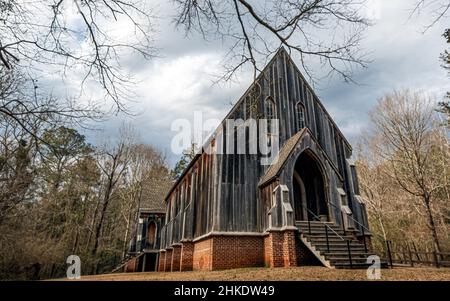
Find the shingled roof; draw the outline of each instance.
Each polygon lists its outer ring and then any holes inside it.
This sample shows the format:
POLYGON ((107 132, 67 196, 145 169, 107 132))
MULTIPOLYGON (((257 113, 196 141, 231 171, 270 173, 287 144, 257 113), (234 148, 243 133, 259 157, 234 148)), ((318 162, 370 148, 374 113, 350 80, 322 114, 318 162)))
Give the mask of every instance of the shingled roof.
POLYGON ((308 131, 306 127, 287 140, 279 152, 276 159, 276 163, 270 166, 266 172, 261 178, 257 186, 262 186, 274 178, 279 174, 296 145, 304 133, 308 131))
POLYGON ((140 207, 141 210, 151 211, 158 212, 165 212, 165 204, 164 199, 173 184, 173 182, 166 179, 155 179, 148 185, 144 186, 140 207))

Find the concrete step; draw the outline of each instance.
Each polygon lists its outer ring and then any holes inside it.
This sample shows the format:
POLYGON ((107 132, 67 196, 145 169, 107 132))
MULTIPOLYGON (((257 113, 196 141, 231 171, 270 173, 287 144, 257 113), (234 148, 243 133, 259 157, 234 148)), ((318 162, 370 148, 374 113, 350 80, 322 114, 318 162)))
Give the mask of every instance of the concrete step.
MULTIPOLYGON (((360 243, 353 237, 349 236, 342 236, 332 235, 328 235, 328 241, 333 242, 337 241, 338 242, 345 242, 349 240, 352 242, 356 242, 360 243)), ((308 238, 307 239, 314 241, 327 241, 327 239, 326 235, 319 234, 321 235, 304 235, 308 238)))
MULTIPOLYGON (((324 222, 314 221, 310 221, 311 226, 312 225, 321 225, 325 224, 334 225, 334 223, 332 222, 324 222)), ((304 225, 310 223, 307 221, 295 221, 295 224, 298 225, 304 225)))
MULTIPOLYGON (((373 265, 372 264, 364 263, 358 263, 352 262, 352 264, 351 266, 349 262, 338 262, 340 263, 333 264, 336 269, 352 269, 350 268, 357 269, 366 269, 373 265)), ((380 264, 380 267, 384 269, 384 268, 388 268, 389 266, 387 263, 382 261, 380 264)))
POLYGON ((372 264, 362 263, 358 263, 352 262, 352 264, 351 264, 348 262, 338 262, 340 263, 333 264, 336 269, 366 269, 370 267, 371 265, 372 264))
POLYGON ((314 247, 317 252, 312 252, 319 258, 325 259, 333 266, 337 268, 366 268, 370 266, 367 262, 367 258, 372 254, 367 251, 363 243, 359 242, 353 235, 349 235, 348 231, 344 232, 341 227, 332 223, 326 223, 327 227, 322 223, 318 222, 311 222, 310 226, 307 222, 296 222, 296 225, 304 238, 314 247), (350 256, 349 257, 348 250, 350 246, 350 256), (350 266, 350 257, 351 255, 351 264, 350 266))
MULTIPOLYGON (((348 248, 347 241, 337 240, 335 241, 329 241, 328 245, 331 247, 348 248)), ((316 240, 312 240, 308 239, 308 241, 312 244, 316 246, 327 246, 327 244, 326 240, 320 240, 322 239, 316 240)), ((364 245, 360 243, 357 241, 350 241, 350 247, 359 247, 364 248, 364 245)))
MULTIPOLYGON (((350 256, 344 256, 340 255, 342 256, 333 256, 325 257, 331 262, 336 262, 349 261, 350 256)), ((368 254, 364 256, 351 256, 353 262, 365 262, 367 261, 367 257, 371 255, 369 254, 368 254)))
MULTIPOLYGON (((319 247, 315 246, 316 248, 321 254, 330 253, 347 253, 347 248, 338 248, 330 246, 329 250, 331 251, 329 252, 326 246, 321 246, 319 247)), ((365 250, 364 248, 360 248, 354 247, 350 249, 352 253, 361 253, 365 252, 365 250)))
MULTIPOLYGON (((301 230, 298 231, 304 235, 321 235, 325 236, 326 234, 326 232, 321 230, 312 230, 310 231, 307 229, 303 231, 301 230)), ((333 232, 334 231, 329 230, 328 233, 329 236, 335 236, 339 235, 341 236, 348 235, 348 233, 344 234, 344 232, 342 231, 337 230, 333 232)))
MULTIPOLYGON (((348 252, 346 251, 331 251, 330 249, 330 252, 322 252, 325 257, 344 257, 348 256, 348 252)), ((366 252, 362 251, 355 251, 351 250, 351 256, 362 257, 366 256, 367 257, 373 254, 366 252)))
MULTIPOLYGON (((338 229, 338 228, 342 229, 342 227, 338 225, 331 223, 327 223, 323 224, 321 223, 315 224, 311 223, 311 229, 325 229, 326 226, 329 230, 329 228, 338 229)), ((304 229, 309 229, 309 227, 308 223, 304 224, 295 224, 296 227, 304 229)))

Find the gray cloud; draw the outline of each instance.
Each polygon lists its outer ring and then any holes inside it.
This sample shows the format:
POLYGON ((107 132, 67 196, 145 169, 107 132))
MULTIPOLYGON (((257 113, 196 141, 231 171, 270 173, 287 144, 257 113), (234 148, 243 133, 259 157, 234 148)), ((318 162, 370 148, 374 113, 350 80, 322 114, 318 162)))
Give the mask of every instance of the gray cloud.
MULTIPOLYGON (((183 31, 175 30, 170 17, 171 9, 169 5, 161 5, 157 10, 159 14, 156 43, 160 49, 160 57, 147 62, 137 57, 131 57, 127 60, 129 69, 140 81, 136 88, 136 99, 132 106, 133 110, 139 114, 134 117, 120 115, 109 120, 101 125, 104 129, 101 135, 114 137, 120 124, 124 121, 134 124, 139 131, 142 141, 153 144, 165 152, 170 163, 176 162, 177 156, 170 153, 170 141, 174 134, 170 129, 171 122, 177 118, 192 119, 194 110, 203 110, 205 118, 223 118, 231 107, 230 103, 236 101, 250 84, 252 76, 250 72, 244 71, 240 76, 240 82, 213 86, 214 75, 221 72, 220 63, 227 46, 218 41, 205 42, 198 34, 186 38, 183 31)), ((355 78, 360 84, 346 84, 338 77, 318 83, 316 91, 325 106, 350 141, 355 141, 367 124, 367 113, 372 109, 378 98, 395 89, 409 88, 421 89, 440 98, 450 87, 446 72, 440 66, 439 55, 446 47, 442 34, 444 30, 444 24, 439 24, 424 34, 421 33, 425 21, 420 19, 408 20, 410 0, 394 1, 377 1, 374 14, 377 18, 376 24, 368 30, 366 38, 360 47, 369 52, 372 62, 367 69, 356 70, 355 78)), ((98 139, 99 132, 85 132, 91 141, 98 139)), ((317 71, 320 75, 320 66, 316 64, 317 71)))

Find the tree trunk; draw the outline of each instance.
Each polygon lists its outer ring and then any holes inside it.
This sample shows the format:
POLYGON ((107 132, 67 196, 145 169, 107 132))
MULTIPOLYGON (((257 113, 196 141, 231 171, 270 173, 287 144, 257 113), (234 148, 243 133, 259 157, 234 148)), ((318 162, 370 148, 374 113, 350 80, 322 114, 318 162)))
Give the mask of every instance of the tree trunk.
POLYGON ((122 256, 122 260, 124 260, 127 253, 128 247, 128 235, 130 230, 131 224, 132 212, 132 208, 130 208, 128 214, 128 218, 126 222, 126 230, 124 236, 124 242, 122 256))
POLYGON ((94 227, 95 225, 96 219, 101 201, 100 194, 98 195, 98 199, 96 203, 95 209, 93 214, 91 223, 90 228, 89 235, 86 244, 86 250, 87 252, 90 248, 91 241, 94 227))
POLYGON ((430 200, 430 196, 424 196, 424 201, 426 208, 427 211, 428 225, 432 233, 433 239, 434 249, 436 253, 440 253, 441 251, 438 237, 435 224, 434 219, 431 208, 430 200))
POLYGON ((94 245, 93 249, 92 250, 92 254, 95 255, 98 249, 101 231, 105 214, 110 200, 112 190, 113 182, 113 171, 108 180, 108 184, 103 201, 103 204, 102 209, 100 214, 100 218, 95 230, 94 245))
POLYGON ((99 221, 96 227, 94 241, 94 246, 92 252, 93 255, 95 255, 98 249, 101 231, 105 214, 108 206, 109 200, 109 196, 107 199, 105 196, 105 201, 104 201, 99 221))

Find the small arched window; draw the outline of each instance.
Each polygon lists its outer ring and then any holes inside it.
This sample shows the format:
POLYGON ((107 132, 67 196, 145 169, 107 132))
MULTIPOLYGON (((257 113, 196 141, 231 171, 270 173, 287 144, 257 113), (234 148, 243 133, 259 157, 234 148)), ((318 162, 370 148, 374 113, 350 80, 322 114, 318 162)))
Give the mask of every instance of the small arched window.
POLYGON ((268 134, 271 134, 271 124, 273 119, 276 119, 276 110, 275 103, 271 97, 270 97, 266 99, 265 103, 265 107, 267 123, 267 130, 268 134))
POLYGON ((305 112, 305 109, 302 103, 300 102, 299 101, 296 105, 296 126, 298 132, 306 126, 305 112))
POLYGON ((148 244, 150 248, 153 248, 156 241, 157 227, 155 222, 154 221, 150 221, 147 231, 147 238, 148 244))

